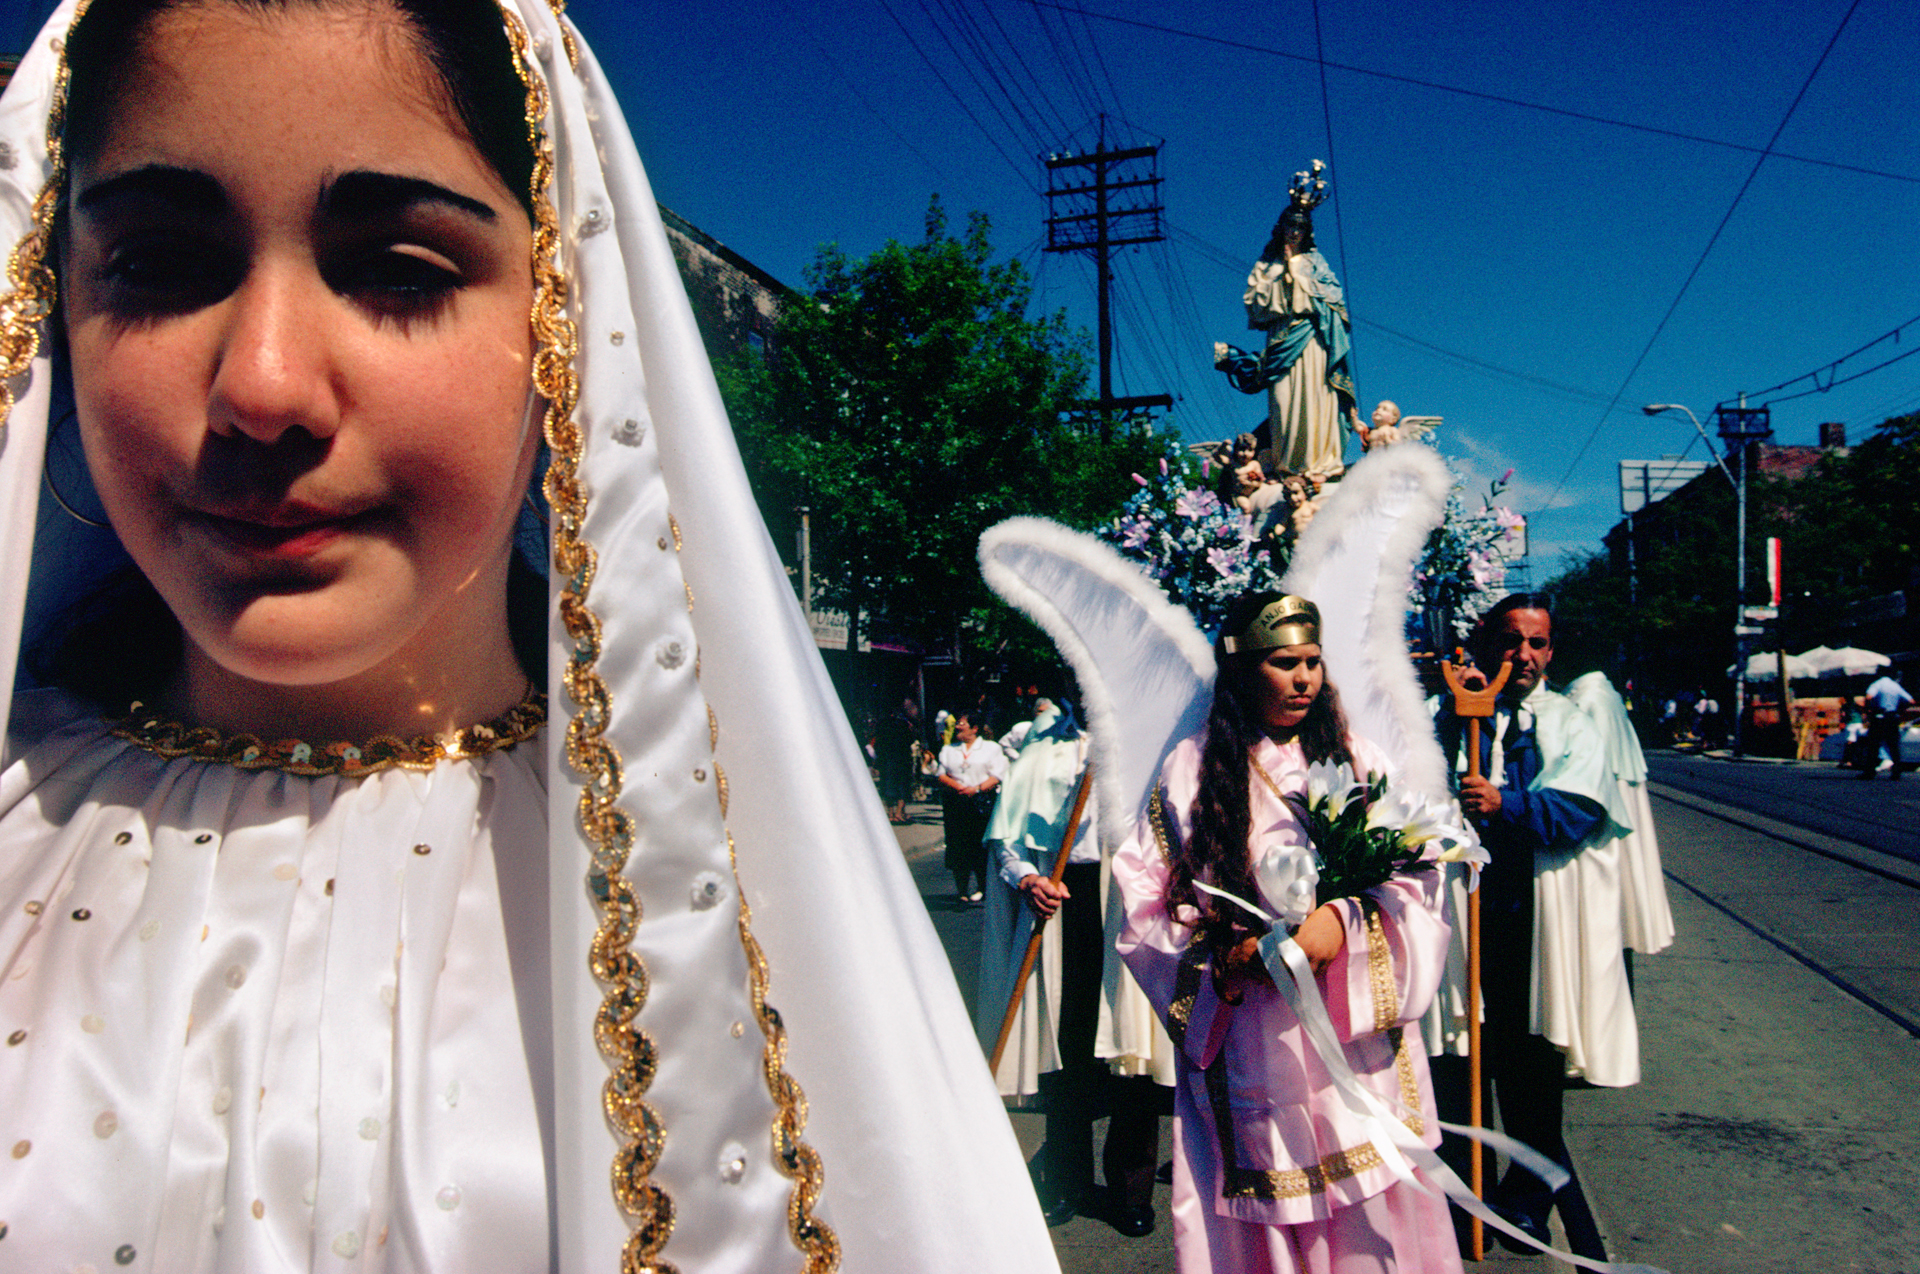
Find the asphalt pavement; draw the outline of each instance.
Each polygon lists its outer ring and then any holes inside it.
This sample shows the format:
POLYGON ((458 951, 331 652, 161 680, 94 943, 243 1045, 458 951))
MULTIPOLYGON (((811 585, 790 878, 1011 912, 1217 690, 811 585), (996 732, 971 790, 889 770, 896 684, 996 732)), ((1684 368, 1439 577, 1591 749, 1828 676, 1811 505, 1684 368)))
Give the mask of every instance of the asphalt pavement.
MULTIPOLYGON (((1599 1089, 1575 1083, 1566 1096, 1568 1140, 1613 1257, 1685 1274, 1920 1274, 1920 1215, 1913 1198, 1920 1147, 1920 834, 1920 775, 1866 783, 1829 765, 1740 762, 1664 753, 1651 755, 1655 815, 1678 935, 1672 948, 1634 961, 1644 1078, 1632 1089, 1599 1089)), ((967 1002, 974 1004, 981 926, 979 909, 958 903, 942 864, 938 808, 927 803, 896 831, 967 1002)), ((1146 1238, 1126 1239, 1096 1217, 1079 1217, 1052 1232, 1065 1274, 1173 1271, 1167 1186, 1156 1188, 1157 1230, 1146 1238)), ((1510 1274, 1572 1267, 1497 1250, 1466 1270, 1510 1274)), ((1008 1117, 1029 1156, 1041 1143, 1041 1115, 1011 1110, 1008 1117)), ((1163 1120, 1162 1157, 1172 1128, 1163 1120)))

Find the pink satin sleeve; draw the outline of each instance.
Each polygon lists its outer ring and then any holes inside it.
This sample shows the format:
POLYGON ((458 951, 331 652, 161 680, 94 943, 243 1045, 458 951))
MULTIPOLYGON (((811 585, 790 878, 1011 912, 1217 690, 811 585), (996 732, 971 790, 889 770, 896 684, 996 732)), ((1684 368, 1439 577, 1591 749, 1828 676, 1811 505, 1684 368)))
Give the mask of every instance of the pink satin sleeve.
POLYGON ((1174 1045, 1198 1068, 1209 1066, 1224 1041, 1234 1010, 1214 992, 1210 965, 1198 948, 1190 949, 1191 929, 1177 920, 1164 903, 1171 869, 1166 856, 1176 839, 1184 836, 1184 819, 1175 812, 1190 803, 1190 785, 1178 782, 1183 768, 1197 773, 1198 751, 1192 739, 1178 746, 1163 770, 1162 803, 1154 802, 1137 820, 1132 834, 1115 853, 1111 876, 1121 895, 1126 921, 1116 941, 1117 950, 1164 1024, 1174 1045))

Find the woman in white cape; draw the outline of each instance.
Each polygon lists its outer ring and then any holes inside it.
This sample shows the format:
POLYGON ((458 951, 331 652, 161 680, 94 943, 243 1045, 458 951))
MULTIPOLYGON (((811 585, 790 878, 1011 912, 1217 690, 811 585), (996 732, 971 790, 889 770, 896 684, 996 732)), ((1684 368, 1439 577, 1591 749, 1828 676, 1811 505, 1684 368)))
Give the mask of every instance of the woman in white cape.
POLYGON ((149 655, 163 674, 148 708, 87 701, 16 672, 0 794, 0 1251, 8 1265, 183 1270, 1055 1269, 1055 1258, 955 987, 845 726, 822 745, 815 723, 843 719, 751 497, 644 175, 616 102, 577 31, 541 3, 94 3, 61 5, 27 52, 0 108, 0 231, 14 251, 0 322, 8 392, 0 458, 0 665, 9 672, 126 547, 185 631, 175 659, 121 634, 98 651, 149 655), (542 662, 503 644, 511 534, 538 432, 549 443, 553 549, 542 662), (133 33, 95 82, 75 193, 59 129, 78 14, 133 33), (489 152, 470 65, 492 41, 510 72, 533 175, 522 189, 489 152), (519 295, 521 316, 476 342, 490 304, 519 295), (74 464, 43 474, 79 433, 99 499, 74 464), (476 22, 501 26, 476 45, 433 39, 476 22))

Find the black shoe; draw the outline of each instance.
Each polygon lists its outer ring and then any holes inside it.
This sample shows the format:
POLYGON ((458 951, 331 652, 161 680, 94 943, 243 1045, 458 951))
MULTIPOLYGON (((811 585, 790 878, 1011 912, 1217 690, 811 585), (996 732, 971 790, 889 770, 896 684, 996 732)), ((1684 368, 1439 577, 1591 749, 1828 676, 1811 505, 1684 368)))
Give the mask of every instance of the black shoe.
MULTIPOLYGON (((1545 1220, 1517 1210, 1490 1204, 1490 1208, 1502 1219, 1543 1245, 1551 1246, 1550 1231, 1545 1220)), ((1536 1254, 1539 1249, 1529 1245, 1505 1232, 1487 1227, 1508 1251, 1525 1254, 1536 1254)))
POLYGON ((1120 1205, 1115 1208, 1111 1221, 1113 1228, 1123 1236, 1137 1238, 1151 1234, 1155 1228, 1155 1216, 1151 1205, 1120 1205))
POLYGON ((1053 1228, 1066 1224, 1078 1215, 1079 1209, 1077 1200, 1063 1198, 1054 1200, 1043 1207, 1043 1216, 1048 1227, 1053 1228))

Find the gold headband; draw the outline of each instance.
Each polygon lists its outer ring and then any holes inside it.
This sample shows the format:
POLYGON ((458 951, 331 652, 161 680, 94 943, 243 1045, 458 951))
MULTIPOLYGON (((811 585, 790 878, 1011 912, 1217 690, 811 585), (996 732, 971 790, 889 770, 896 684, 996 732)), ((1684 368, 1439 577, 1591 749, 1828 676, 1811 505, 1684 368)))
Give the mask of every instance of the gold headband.
POLYGON ((1320 643, 1320 615, 1317 606, 1308 599, 1287 594, 1267 605, 1240 633, 1223 637, 1223 648, 1228 654, 1261 652, 1281 647, 1320 643))

